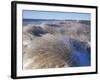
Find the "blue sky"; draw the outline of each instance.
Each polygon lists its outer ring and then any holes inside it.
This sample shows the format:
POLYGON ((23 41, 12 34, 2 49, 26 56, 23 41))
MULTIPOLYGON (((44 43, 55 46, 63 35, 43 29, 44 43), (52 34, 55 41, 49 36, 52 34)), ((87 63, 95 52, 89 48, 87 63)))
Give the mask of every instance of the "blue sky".
POLYGON ((66 19, 77 20, 91 20, 91 15, 88 13, 80 13, 66 12, 55 12, 51 11, 53 12, 45 11, 36 11, 32 10, 34 11, 30 10, 23 10, 23 14, 21 15, 23 15, 23 19, 53 19, 66 20, 64 19, 68 20, 66 19))

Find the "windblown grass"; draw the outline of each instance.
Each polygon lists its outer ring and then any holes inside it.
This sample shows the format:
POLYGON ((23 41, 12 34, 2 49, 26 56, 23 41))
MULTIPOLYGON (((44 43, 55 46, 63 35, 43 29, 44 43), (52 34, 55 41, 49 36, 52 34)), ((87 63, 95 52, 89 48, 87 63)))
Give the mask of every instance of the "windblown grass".
POLYGON ((90 43, 90 25, 78 22, 62 22, 60 23, 50 24, 34 25, 34 24, 30 26, 23 26, 23 69, 38 69, 45 68, 68 67, 80 66, 80 58, 75 55, 77 54, 74 54, 74 47, 75 47, 73 43, 76 41, 77 43, 78 41, 77 45, 81 43, 82 45, 77 46, 80 47, 87 52, 87 53, 81 53, 83 54, 87 54, 89 48, 90 50, 90 44, 87 43, 90 43), (84 47, 81 47, 82 46, 84 47))

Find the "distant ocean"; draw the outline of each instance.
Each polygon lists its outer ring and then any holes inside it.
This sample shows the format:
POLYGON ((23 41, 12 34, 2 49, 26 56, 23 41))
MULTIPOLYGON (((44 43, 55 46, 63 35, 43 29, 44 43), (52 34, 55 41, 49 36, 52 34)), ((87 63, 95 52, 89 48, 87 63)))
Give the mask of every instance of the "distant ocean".
POLYGON ((90 25, 90 21, 86 20, 61 20, 49 19, 24 19, 22 20, 23 24, 23 25, 32 24, 38 24, 45 23, 49 24, 47 23, 51 24, 59 21, 59 22, 64 21, 79 21, 80 23, 84 23, 90 25))
POLYGON ((39 24, 44 23, 42 22, 48 23, 51 24, 49 23, 53 23, 59 20, 52 20, 40 19, 23 19, 23 25, 32 24, 39 24))

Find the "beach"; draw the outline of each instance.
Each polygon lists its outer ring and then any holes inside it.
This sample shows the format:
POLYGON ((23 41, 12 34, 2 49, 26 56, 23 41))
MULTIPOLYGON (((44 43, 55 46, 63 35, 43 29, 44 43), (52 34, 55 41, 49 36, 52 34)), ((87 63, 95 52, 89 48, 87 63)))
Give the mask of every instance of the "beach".
POLYGON ((53 68, 70 67, 75 67, 90 66, 91 64, 91 44, 90 46, 91 40, 91 34, 90 21, 86 20, 58 20, 36 19, 30 20, 26 19, 28 20, 23 20, 23 32, 22 30, 23 38, 23 44, 22 42, 23 50, 23 69, 38 69, 53 68))

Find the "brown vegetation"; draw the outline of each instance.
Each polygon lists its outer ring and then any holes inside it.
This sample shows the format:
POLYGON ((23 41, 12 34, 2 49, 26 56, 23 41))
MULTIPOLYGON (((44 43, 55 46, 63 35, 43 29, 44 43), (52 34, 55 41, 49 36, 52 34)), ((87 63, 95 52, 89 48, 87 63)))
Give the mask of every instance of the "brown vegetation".
POLYGON ((72 53, 71 42, 70 44, 70 39, 74 39, 79 41, 82 42, 86 42, 86 43, 90 42, 90 25, 84 24, 77 22, 63 22, 61 23, 54 23, 58 25, 54 25, 44 24, 42 26, 40 25, 24 26, 23 29, 23 69, 30 69, 47 68, 51 68, 62 67, 66 67, 77 66, 78 64, 78 58, 74 57, 74 54, 72 53), (38 35, 40 36, 35 36, 38 35), (39 33, 40 32, 42 33, 39 33))

